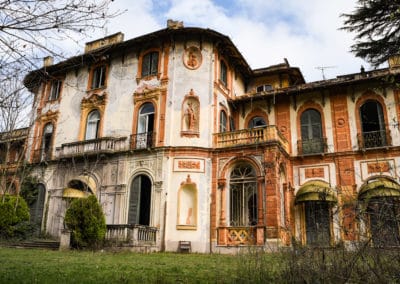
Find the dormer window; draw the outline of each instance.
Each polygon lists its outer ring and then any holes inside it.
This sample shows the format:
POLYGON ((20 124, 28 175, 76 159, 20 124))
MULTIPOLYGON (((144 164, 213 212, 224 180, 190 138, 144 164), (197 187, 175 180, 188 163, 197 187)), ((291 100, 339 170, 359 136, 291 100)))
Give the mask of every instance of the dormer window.
POLYGON ((154 76, 158 74, 158 65, 159 53, 157 52, 149 52, 143 56, 142 63, 142 67, 141 76, 144 77, 150 76, 154 76))
POLYGON ((273 86, 269 84, 267 84, 263 85, 257 86, 256 90, 259 94, 259 92, 264 92, 264 91, 266 92, 271 91, 273 90, 273 86))
POLYGON ((49 97, 48 99, 49 101, 56 100, 60 97, 61 89, 62 85, 62 81, 60 80, 55 80, 51 81, 51 87, 49 97))
POLYGON ((95 67, 92 71, 92 78, 91 85, 91 89, 96 89, 101 88, 105 86, 106 78, 106 65, 102 65, 95 67))

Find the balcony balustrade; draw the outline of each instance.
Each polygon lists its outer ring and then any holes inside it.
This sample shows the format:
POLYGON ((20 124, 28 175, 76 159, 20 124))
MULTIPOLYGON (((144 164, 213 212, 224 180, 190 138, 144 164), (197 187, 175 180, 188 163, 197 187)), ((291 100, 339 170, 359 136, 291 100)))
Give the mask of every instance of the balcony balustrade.
POLYGON ((264 241, 265 228, 256 226, 243 226, 239 227, 218 227, 218 245, 236 246, 239 245, 263 245, 264 241))
POLYGON ((297 143, 298 149, 298 155, 307 155, 322 154, 327 152, 327 139, 325 138, 313 138, 315 139, 300 140, 299 139, 297 143))
POLYGON ((289 144, 285 137, 279 131, 276 126, 272 125, 270 126, 253 128, 249 129, 244 129, 236 131, 229 132, 225 132, 214 134, 215 144, 217 148, 229 147, 243 145, 251 145, 269 142, 279 142, 286 152, 289 152, 289 144))
POLYGON ((390 145, 390 137, 389 133, 385 130, 380 130, 378 131, 372 131, 360 133, 357 134, 359 149, 369 149, 386 147, 390 145))
POLYGON ((119 225, 107 225, 106 240, 113 242, 120 243, 125 243, 131 246, 156 245, 158 231, 158 228, 141 225, 133 224, 123 224, 119 225))
POLYGON ((155 147, 155 143, 156 133, 154 132, 147 132, 143 133, 135 134, 131 135, 131 149, 144 149, 153 148, 155 147))
POLYGON ((126 143, 127 137, 116 138, 114 137, 104 137, 102 138, 89 140, 63 144, 58 148, 56 150, 56 158, 60 158, 71 157, 75 156, 95 154, 110 153, 127 150, 127 146, 126 143))

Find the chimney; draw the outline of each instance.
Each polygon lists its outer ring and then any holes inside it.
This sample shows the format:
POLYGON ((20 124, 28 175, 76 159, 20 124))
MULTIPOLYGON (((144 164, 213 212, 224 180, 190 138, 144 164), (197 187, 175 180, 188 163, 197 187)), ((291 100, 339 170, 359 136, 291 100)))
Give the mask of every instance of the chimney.
POLYGON ((43 60, 43 67, 47 67, 53 65, 53 57, 51 56, 46 56, 48 57, 44 57, 43 60))
POLYGON ((90 42, 87 42, 85 46, 85 53, 107 46, 119 43, 123 41, 124 39, 124 34, 120 32, 113 34, 100 39, 95 40, 90 42))
POLYGON ((184 28, 183 21, 175 21, 171 19, 168 19, 167 22, 167 28, 170 29, 177 29, 184 28))

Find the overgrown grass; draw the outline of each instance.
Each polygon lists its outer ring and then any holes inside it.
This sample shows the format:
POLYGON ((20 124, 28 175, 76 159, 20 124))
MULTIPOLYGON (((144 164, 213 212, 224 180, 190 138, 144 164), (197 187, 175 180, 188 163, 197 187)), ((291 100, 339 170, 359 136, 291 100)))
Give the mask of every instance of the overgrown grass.
MULTIPOLYGON (((144 283, 238 283, 237 270, 239 261, 237 257, 229 255, 185 254, 163 253, 141 254, 129 252, 121 252, 117 253, 103 252, 73 251, 64 252, 28 249, 0 248, 0 283, 144 283)), ((274 257, 270 254, 271 262, 274 257)))
POLYGON ((249 249, 238 255, 158 253, 144 254, 128 252, 113 253, 109 252, 70 251, 63 252, 42 250, 0 248, 0 283, 162 283, 338 283, 400 283, 400 254, 398 249, 383 250, 363 247, 350 252, 340 248, 321 249, 300 247, 280 253, 265 253, 259 250, 249 249))

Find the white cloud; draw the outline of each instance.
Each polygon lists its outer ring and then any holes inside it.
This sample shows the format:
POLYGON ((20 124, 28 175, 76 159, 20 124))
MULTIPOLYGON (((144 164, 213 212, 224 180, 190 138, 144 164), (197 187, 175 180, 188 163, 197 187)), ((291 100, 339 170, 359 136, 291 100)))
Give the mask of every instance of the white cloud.
MULTIPOLYGON (((177 20, 184 21, 185 26, 194 26, 213 29, 230 37, 252 68, 259 68, 283 62, 283 58, 287 58, 292 66, 300 67, 307 81, 313 81, 322 79, 321 71, 315 68, 322 66, 335 66, 325 70, 325 75, 329 78, 344 74, 358 72, 361 64, 368 68, 367 64, 349 53, 352 42, 352 35, 338 29, 342 26, 343 19, 338 17, 341 13, 353 11, 357 0, 338 0, 332 1, 308 0, 304 1, 292 0, 279 1, 275 0, 203 0, 199 1, 185 0, 137 0, 133 1, 125 0, 117 0, 112 3, 112 8, 121 10, 128 9, 123 15, 111 20, 108 25, 108 35, 121 30, 125 35, 125 40, 161 29, 166 27, 166 21, 170 18, 177 20)), ((98 37, 105 35, 101 33, 98 37)))

